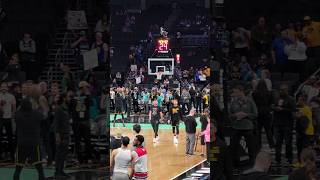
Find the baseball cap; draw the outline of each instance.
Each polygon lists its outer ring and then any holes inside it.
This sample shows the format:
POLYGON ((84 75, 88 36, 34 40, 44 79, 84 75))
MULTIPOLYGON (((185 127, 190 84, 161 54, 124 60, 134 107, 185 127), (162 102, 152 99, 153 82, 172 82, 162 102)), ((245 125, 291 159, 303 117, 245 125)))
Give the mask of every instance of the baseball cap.
POLYGON ((79 88, 87 87, 91 86, 85 81, 81 81, 79 84, 79 88))

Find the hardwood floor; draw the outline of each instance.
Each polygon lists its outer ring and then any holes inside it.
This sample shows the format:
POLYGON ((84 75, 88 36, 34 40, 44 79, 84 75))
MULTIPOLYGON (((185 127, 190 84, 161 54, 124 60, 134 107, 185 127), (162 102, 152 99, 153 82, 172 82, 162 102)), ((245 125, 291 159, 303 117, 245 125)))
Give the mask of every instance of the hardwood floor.
MULTIPOLYGON (((198 142, 196 155, 189 157, 185 156, 185 131, 180 128, 179 143, 177 146, 173 144, 173 136, 171 130, 163 129, 159 130, 160 141, 157 145, 152 142, 153 135, 153 131, 150 129, 144 129, 140 132, 145 136, 146 147, 148 154, 148 160, 149 180, 169 180, 174 177, 187 170, 197 164, 201 162, 205 159, 200 156, 201 147, 200 146, 200 139, 198 142)), ((132 130, 123 128, 111 128, 111 135, 115 135, 120 132, 123 136, 127 136, 131 139, 133 136, 132 130)))

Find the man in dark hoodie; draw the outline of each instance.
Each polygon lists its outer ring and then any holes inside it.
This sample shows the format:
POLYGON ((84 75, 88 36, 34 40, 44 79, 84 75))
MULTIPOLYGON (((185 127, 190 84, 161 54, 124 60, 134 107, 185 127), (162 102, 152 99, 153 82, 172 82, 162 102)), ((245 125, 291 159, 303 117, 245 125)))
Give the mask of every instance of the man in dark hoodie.
POLYGON ((44 174, 41 160, 40 145, 40 127, 42 118, 42 114, 38 111, 32 109, 32 105, 31 101, 27 98, 22 101, 19 111, 17 111, 15 118, 16 119, 17 137, 17 142, 16 165, 16 169, 14 175, 14 180, 19 180, 21 172, 25 163, 27 159, 34 165, 38 172, 39 176, 39 180, 44 180, 45 178, 44 174))
POLYGON ((256 158, 254 166, 250 169, 243 172, 240 176, 239 180, 269 180, 273 179, 268 175, 268 172, 272 162, 272 157, 269 153, 261 151, 262 152, 259 152, 256 158))
POLYGON ((71 92, 68 92, 68 94, 61 94, 58 101, 58 106, 55 112, 55 115, 53 124, 56 140, 56 148, 55 169, 55 176, 56 178, 60 178, 69 177, 63 170, 64 168, 64 164, 68 153, 68 149, 70 138, 71 125, 70 122, 71 117, 69 111, 69 105, 71 97, 70 97, 71 92))

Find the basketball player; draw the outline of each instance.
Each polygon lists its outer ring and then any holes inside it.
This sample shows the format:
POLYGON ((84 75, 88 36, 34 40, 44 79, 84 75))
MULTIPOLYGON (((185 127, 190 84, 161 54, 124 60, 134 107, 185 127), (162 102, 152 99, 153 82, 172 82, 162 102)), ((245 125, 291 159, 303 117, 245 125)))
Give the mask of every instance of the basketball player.
POLYGON ((173 106, 170 109, 171 123, 174 136, 173 140, 174 144, 178 144, 179 129, 179 125, 180 121, 182 118, 182 112, 178 104, 178 102, 175 98, 172 102, 173 102, 173 106))
POLYGON ((147 159, 147 153, 146 149, 142 145, 144 141, 144 137, 141 135, 137 135, 135 139, 134 138, 134 143, 133 143, 136 148, 132 153, 133 159, 132 163, 133 169, 132 174, 133 172, 133 176, 132 176, 134 180, 144 180, 148 179, 148 171, 147 164, 148 166, 147 159))
POLYGON ((121 141, 122 141, 122 145, 121 148, 115 149, 112 153, 111 157, 110 166, 111 170, 113 170, 113 175, 112 179, 115 180, 129 180, 129 173, 128 168, 133 158, 131 151, 128 147, 130 140, 128 137, 123 137, 121 141))
POLYGON ((150 109, 149 114, 149 121, 150 121, 153 128, 154 134, 153 142, 155 143, 159 142, 158 130, 160 122, 160 118, 161 119, 163 118, 163 114, 161 110, 158 105, 157 99, 154 99, 153 101, 153 105, 150 109))
POLYGON ((123 127, 125 127, 124 120, 123 104, 123 96, 121 95, 121 91, 122 90, 118 89, 115 96, 115 112, 113 124, 113 128, 114 126, 115 128, 116 118, 118 114, 121 115, 122 119, 123 127))

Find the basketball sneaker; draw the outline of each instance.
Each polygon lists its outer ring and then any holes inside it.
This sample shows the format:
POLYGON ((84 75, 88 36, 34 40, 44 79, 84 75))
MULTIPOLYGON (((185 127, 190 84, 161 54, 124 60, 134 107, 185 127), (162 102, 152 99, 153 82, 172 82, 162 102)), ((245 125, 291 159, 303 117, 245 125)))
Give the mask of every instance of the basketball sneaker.
POLYGON ((175 135, 174 140, 174 144, 178 144, 178 139, 175 135))
POLYGON ((157 142, 156 138, 153 138, 153 143, 156 143, 157 142))
POLYGON ((159 138, 160 139, 158 135, 156 138, 156 142, 159 142, 159 138))

